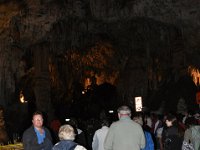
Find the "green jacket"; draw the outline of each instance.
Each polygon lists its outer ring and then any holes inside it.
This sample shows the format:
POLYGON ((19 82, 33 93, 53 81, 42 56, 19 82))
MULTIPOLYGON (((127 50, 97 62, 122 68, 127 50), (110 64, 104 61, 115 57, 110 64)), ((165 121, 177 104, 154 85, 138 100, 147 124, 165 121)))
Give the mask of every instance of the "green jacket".
POLYGON ((139 150, 145 147, 145 138, 143 130, 141 126, 137 123, 130 119, 130 117, 126 116, 122 116, 119 121, 113 123, 110 128, 106 137, 104 144, 104 149, 107 150, 129 150, 133 149, 135 150, 139 150))

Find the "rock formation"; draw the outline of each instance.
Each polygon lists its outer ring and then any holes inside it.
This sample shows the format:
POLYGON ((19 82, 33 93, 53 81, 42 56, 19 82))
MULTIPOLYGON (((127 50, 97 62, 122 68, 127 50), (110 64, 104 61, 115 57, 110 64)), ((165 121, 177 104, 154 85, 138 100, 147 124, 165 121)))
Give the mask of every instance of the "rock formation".
MULTIPOLYGON (((169 101, 172 86, 178 87, 181 78, 188 75, 187 70, 189 66, 200 67, 199 51, 200 47, 199 43, 200 37, 200 9, 199 11, 200 2, 195 0, 188 1, 184 0, 93 0, 81 1, 83 0, 24 0, 20 1, 16 0, 4 1, 0 1, 0 66, 0 104, 6 107, 16 102, 22 89, 28 101, 35 103, 36 107, 50 114, 52 113, 52 102, 57 101, 72 101, 74 82, 80 82, 84 87, 87 78, 96 77, 98 85, 107 82, 112 84, 117 87, 123 100, 131 104, 134 96, 142 95, 146 101, 147 104, 153 102, 155 97, 166 97, 158 101, 169 101), (175 82, 175 86, 170 84, 175 82)), ((187 86, 179 93, 175 94, 177 101, 183 96, 188 104, 194 105, 193 97, 184 96, 183 91, 187 90, 187 86)), ((189 94, 195 94, 192 90, 189 94)))

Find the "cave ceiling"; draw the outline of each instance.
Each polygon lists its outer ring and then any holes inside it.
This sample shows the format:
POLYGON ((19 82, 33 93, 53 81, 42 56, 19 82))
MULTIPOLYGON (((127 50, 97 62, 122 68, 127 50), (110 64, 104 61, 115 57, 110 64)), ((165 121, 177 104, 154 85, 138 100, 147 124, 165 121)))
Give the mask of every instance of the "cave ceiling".
MULTIPOLYGON (((37 89, 32 89, 32 93, 47 89, 50 91, 49 86, 55 88, 55 94, 64 95, 70 99, 73 92, 73 83, 76 81, 86 84, 86 78, 95 77, 98 84, 107 82, 117 86, 123 94, 131 98, 136 95, 148 95, 147 89, 156 90, 171 79, 172 74, 176 80, 182 76, 188 74, 187 70, 190 65, 200 69, 200 46, 199 42, 200 38, 200 1, 192 0, 188 1, 184 0, 105 0, 88 0, 84 1, 80 0, 21 0, 23 1, 13 0, 8 1, 0 0, 0 38, 1 42, 0 49, 0 80, 1 84, 0 99, 2 105, 8 105, 12 100, 13 95, 21 87, 27 87, 27 82, 36 85, 37 89), (28 81, 20 83, 25 77, 28 81), (38 80, 33 82, 33 76, 38 80), (17 83, 21 86, 16 87, 17 83)), ((37 98, 47 102, 44 97, 49 97, 50 94, 44 92, 34 96, 37 98)), ((39 103, 42 107, 45 103, 39 103)))

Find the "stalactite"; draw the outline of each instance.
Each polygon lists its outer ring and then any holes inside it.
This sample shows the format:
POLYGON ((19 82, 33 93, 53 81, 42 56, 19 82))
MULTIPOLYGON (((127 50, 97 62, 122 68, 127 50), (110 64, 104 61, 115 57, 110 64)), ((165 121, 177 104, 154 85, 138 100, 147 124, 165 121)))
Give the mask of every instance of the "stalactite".
MULTIPOLYGON (((137 92, 135 88, 140 80, 145 87, 148 81, 152 91, 158 89, 160 80, 167 80, 169 77, 168 72, 173 66, 173 70, 177 70, 177 74, 181 75, 179 66, 174 64, 179 60, 175 60, 175 52, 178 48, 181 52, 181 60, 180 67, 186 67, 190 62, 187 57, 189 50, 198 50, 198 34, 194 33, 198 27, 199 20, 194 21, 190 18, 190 9, 186 10, 182 12, 185 7, 189 8, 191 5, 187 6, 185 1, 177 2, 175 7, 172 8, 172 2, 166 1, 151 0, 147 1, 125 1, 117 0, 105 1, 107 0, 82 1, 76 0, 62 1, 63 6, 60 6, 61 2, 51 1, 28 0, 23 2, 23 8, 21 2, 18 1, 10 3, 1 3, 0 40, 1 38, 0 55, 1 60, 0 67, 0 84, 2 84, 0 91, 0 101, 7 103, 6 99, 10 99, 10 95, 9 91, 13 92, 14 88, 14 80, 12 76, 19 68, 18 66, 21 60, 21 57, 31 49, 36 56, 29 56, 31 60, 34 57, 36 76, 47 78, 41 81, 47 87, 48 93, 39 93, 40 90, 37 91, 37 98, 46 94, 48 95, 50 91, 48 86, 51 86, 51 81, 48 75, 49 67, 48 57, 45 52, 50 53, 50 57, 55 59, 50 66, 56 70, 54 76, 60 79, 52 78, 52 82, 59 80, 56 84, 60 83, 59 88, 65 89, 62 94, 73 88, 73 84, 74 80, 82 82, 85 77, 85 67, 96 73, 96 78, 100 79, 98 83, 105 81, 118 84, 119 80, 123 83, 125 79, 132 81, 128 75, 135 69, 133 76, 139 80, 135 83, 131 84, 127 82, 124 91, 137 92), (182 37, 179 39, 177 31, 182 30, 182 37), (177 12, 182 11, 181 17, 177 17, 177 12), (146 72, 149 72, 149 80, 146 82, 147 78, 146 72), (137 74, 144 74, 145 80, 137 74), (155 59, 159 59, 159 64, 155 63, 155 59), (46 45, 40 45, 40 43, 49 43, 46 45), (192 24, 197 27, 190 31, 193 27, 192 24)), ((197 15, 198 5, 193 5, 191 15, 197 15)), ((70 91, 67 95, 71 99, 70 91)), ((33 67, 29 65, 28 70, 33 67)))

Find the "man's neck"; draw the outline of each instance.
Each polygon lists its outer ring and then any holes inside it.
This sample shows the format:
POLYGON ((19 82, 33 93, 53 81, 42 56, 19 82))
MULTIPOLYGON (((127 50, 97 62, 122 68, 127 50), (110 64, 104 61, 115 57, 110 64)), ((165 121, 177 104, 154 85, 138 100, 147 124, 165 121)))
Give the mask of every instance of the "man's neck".
POLYGON ((120 114, 120 118, 123 117, 130 117, 129 114, 120 114))
POLYGON ((40 127, 35 127, 34 125, 34 128, 40 132, 44 131, 43 130, 43 127, 42 126, 40 127))
POLYGON ((123 119, 128 120, 130 119, 130 116, 128 115, 122 114, 124 115, 121 115, 119 116, 119 120, 125 120, 123 119))

